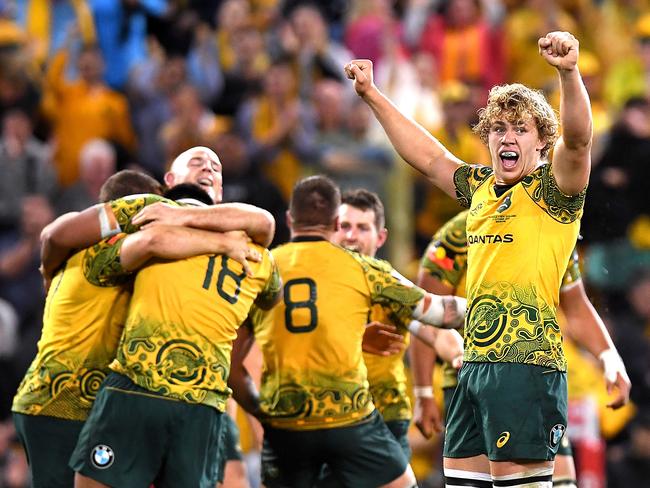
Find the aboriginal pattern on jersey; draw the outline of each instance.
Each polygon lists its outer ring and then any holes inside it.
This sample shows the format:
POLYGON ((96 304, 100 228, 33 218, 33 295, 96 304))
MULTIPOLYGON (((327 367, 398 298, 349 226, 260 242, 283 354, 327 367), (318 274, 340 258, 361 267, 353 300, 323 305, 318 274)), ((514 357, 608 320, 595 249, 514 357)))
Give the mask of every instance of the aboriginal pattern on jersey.
POLYGON ((273 420, 292 419, 295 426, 308 425, 311 418, 324 419, 330 419, 333 427, 341 417, 351 417, 344 422, 349 423, 351 419, 362 418, 370 412, 366 409, 372 405, 369 389, 363 385, 356 383, 344 383, 339 376, 330 376, 320 373, 317 381, 313 381, 308 385, 304 384, 304 378, 287 374, 283 374, 283 383, 276 388, 274 382, 266 378, 262 374, 261 409, 266 412, 273 412, 273 420), (267 390, 264 385, 271 386, 267 390))
POLYGON ((456 197, 462 207, 470 208, 472 196, 476 189, 488 178, 494 173, 491 168, 480 165, 469 165, 465 164, 460 166, 454 173, 454 182, 456 190, 456 197))
POLYGON ((522 185, 532 200, 550 216, 557 221, 561 223, 568 224, 576 221, 581 217, 587 188, 585 187, 579 194, 572 196, 565 195, 558 187, 552 172, 550 164, 544 164, 522 180, 522 185))
POLYGON ((114 358, 126 316, 129 294, 124 287, 112 285, 115 281, 103 274, 107 268, 94 262, 105 252, 110 255, 112 246, 106 239, 95 246, 92 253, 81 251, 69 258, 65 267, 56 275, 48 293, 42 334, 38 346, 38 352, 23 380, 14 399, 12 411, 29 415, 40 415, 71 420, 85 421, 101 385, 109 370, 108 365, 114 358))
POLYGON ((411 320, 413 311, 418 302, 424 297, 424 291, 397 273, 389 263, 379 259, 373 258, 351 251, 345 251, 353 256, 362 267, 369 285, 371 294, 371 303, 381 305, 386 311, 389 318, 394 324, 406 327, 411 320))
POLYGON ((275 303, 282 291, 282 282, 279 271, 272 254, 268 253, 268 256, 272 263, 272 269, 271 274, 263 290, 259 294, 255 301, 255 304, 265 308, 267 305, 275 303))
POLYGON ((476 362, 510 362, 524 364, 532 364, 566 371, 566 361, 563 354, 561 333, 553 308, 542 301, 533 287, 524 287, 504 282, 482 284, 468 309, 468 318, 465 329, 465 361, 476 362))
POLYGON ((122 245, 126 234, 120 233, 92 246, 86 250, 83 262, 83 273, 87 280, 93 285, 103 287, 110 287, 124 284, 130 280, 132 273, 127 272, 122 266, 120 260, 120 254, 122 245))
POLYGON ((177 203, 158 195, 150 194, 142 194, 114 200, 109 203, 115 217, 121 229, 125 233, 130 234, 138 230, 139 227, 132 224, 130 220, 145 207, 154 203, 161 202, 176 206, 178 205, 177 203))
POLYGON ((466 272, 467 260, 466 220, 468 211, 463 211, 445 224, 434 236, 427 248, 421 260, 421 267, 427 270, 431 276, 454 288, 460 283, 466 272))
MULTIPOLYGON (((367 368, 367 375, 373 402, 385 421, 400 420, 409 420, 412 415, 411 403, 407 391, 407 381, 404 362, 405 351, 408 346, 410 338, 407 328, 399 324, 396 332, 404 336, 404 349, 400 352, 387 357, 366 353, 362 354, 367 368)), ((386 310, 379 306, 372 306, 369 321, 375 321, 383 323, 392 323, 386 315, 386 310)))
POLYGON ((186 328, 174 323, 153 321, 139 317, 128 320, 129 334, 124 336, 118 350, 117 359, 109 366, 115 371, 125 375, 141 387, 160 395, 190 403, 205 404, 216 408, 221 411, 225 411, 225 403, 230 393, 226 383, 229 373, 230 351, 223 351, 202 335, 188 332, 186 328), (128 368, 123 368, 123 364, 129 364, 128 368))

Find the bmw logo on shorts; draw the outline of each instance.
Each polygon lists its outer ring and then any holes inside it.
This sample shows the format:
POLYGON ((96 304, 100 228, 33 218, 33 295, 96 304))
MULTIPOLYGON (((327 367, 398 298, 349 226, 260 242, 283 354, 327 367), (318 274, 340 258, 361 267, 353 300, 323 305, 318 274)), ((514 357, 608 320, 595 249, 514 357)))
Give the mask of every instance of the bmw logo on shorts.
POLYGON ((115 457, 113 450, 109 446, 105 445, 98 445, 93 448, 91 455, 91 461, 93 466, 99 469, 104 469, 108 468, 113 464, 115 457))

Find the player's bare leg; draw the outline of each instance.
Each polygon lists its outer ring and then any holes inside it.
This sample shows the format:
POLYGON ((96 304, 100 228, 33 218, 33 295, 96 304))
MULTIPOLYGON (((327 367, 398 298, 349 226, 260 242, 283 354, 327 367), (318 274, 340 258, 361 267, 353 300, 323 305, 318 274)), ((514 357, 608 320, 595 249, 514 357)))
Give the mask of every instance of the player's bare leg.
POLYGON ((516 462, 512 461, 490 461, 490 468, 494 486, 508 486, 511 488, 553 488, 552 476, 554 465, 554 461, 538 461, 524 462, 520 461, 516 462))
POLYGON ((478 488, 492 488, 492 480, 490 472, 490 462, 485 454, 466 458, 444 458, 444 463, 445 487, 450 488, 458 486, 478 488))
POLYGON ((577 488, 577 476, 573 457, 568 455, 557 455, 555 459, 555 465, 553 475, 553 483, 554 488, 577 488))

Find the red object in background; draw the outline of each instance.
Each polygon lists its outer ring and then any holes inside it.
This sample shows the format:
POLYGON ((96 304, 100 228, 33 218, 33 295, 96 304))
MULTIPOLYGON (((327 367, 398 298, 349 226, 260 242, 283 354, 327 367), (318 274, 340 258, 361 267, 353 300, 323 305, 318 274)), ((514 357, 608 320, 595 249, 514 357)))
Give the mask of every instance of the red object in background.
POLYGON ((578 487, 583 488, 606 488, 606 463, 605 459, 606 445, 600 434, 597 405, 593 398, 587 398, 579 400, 569 401, 569 422, 568 433, 572 446, 577 475, 578 487))

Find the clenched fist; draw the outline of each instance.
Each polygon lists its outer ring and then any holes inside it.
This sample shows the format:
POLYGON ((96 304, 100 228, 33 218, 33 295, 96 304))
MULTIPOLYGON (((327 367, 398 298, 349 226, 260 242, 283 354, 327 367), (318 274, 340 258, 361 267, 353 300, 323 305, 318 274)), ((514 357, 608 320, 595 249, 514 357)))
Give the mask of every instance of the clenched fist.
POLYGON ((359 60, 354 60, 348 63, 344 68, 347 78, 354 80, 354 88, 357 94, 363 97, 367 92, 375 87, 373 80, 373 65, 372 61, 365 59, 357 59, 359 60))
POLYGON ((540 38, 538 42, 539 52, 544 59, 551 65, 560 70, 565 70, 569 71, 575 68, 578 60, 579 44, 578 40, 571 34, 567 32, 561 32, 557 31, 549 33, 544 37, 540 38))

